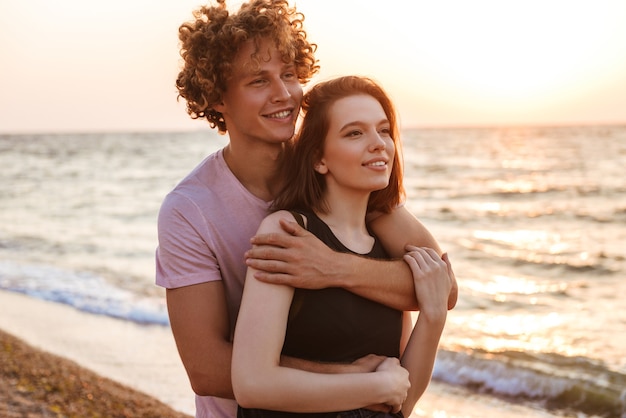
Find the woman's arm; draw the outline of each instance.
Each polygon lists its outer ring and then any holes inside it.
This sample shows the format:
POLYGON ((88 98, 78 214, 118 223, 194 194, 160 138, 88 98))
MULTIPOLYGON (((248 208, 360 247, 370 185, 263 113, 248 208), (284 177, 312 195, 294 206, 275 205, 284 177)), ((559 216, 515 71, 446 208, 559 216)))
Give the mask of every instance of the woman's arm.
MULTIPOLYGON (((280 358, 293 292, 291 287, 266 283, 253 279, 254 269, 249 269, 247 276, 233 344, 232 375, 233 391, 239 404, 246 407, 296 412, 326 412, 352 409, 382 403, 393 405, 398 410, 408 391, 407 373, 396 359, 387 359, 372 373, 321 374, 280 366, 280 358)), ((274 233, 282 231, 278 219, 285 216, 285 212, 279 212, 269 216, 260 226, 259 233, 274 233)))
MULTIPOLYGON (((448 299, 453 283, 451 268, 446 255, 442 258, 432 249, 409 247, 411 251, 406 254, 404 258, 414 274, 415 290, 419 294, 422 301, 421 307, 416 324, 401 357, 401 363, 409 371, 411 387, 402 408, 403 416, 409 416, 415 405, 426 389, 431 379, 440 339, 446 320, 448 299)), ((404 331, 408 330, 405 323, 404 331)))

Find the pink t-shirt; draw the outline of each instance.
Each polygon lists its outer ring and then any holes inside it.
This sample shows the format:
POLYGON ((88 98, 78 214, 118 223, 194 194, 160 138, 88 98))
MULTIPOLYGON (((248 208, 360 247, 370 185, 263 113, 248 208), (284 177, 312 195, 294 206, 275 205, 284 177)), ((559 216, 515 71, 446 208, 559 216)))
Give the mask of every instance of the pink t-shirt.
MULTIPOLYGON (((156 283, 166 288, 175 288, 218 280, 222 280, 225 288, 232 337, 241 300, 246 270, 243 253, 250 248, 250 239, 256 232, 261 221, 269 212, 269 203, 251 194, 237 179, 229 169, 220 150, 209 156, 201 163, 166 196, 158 216, 158 233, 159 245, 156 252, 156 283)), ((234 400, 196 395, 196 418, 236 417, 236 404, 234 400)))

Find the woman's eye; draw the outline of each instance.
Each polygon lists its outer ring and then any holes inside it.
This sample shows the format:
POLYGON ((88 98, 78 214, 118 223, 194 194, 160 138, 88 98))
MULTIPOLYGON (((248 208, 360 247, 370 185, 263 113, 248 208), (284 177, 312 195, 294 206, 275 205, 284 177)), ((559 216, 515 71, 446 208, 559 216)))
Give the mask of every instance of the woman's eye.
POLYGON ((353 130, 353 131, 348 132, 346 136, 349 137, 356 137, 361 135, 361 132, 357 130, 353 130))

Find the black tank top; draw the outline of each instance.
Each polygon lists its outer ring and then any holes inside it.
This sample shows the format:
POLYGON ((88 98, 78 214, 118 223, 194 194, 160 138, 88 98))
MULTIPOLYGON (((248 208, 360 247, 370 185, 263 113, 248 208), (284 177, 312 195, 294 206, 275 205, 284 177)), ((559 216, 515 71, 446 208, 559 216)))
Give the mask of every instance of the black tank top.
MULTIPOLYGON (((348 363, 369 354, 374 354, 390 357, 399 357, 399 349, 402 327, 402 312, 371 301, 340 288, 330 288, 318 290, 296 289, 291 306, 282 354, 293 357, 322 362, 348 363)), ((308 211, 300 211, 307 219, 307 229, 332 249, 340 252, 353 253, 338 240, 327 225, 313 213, 308 211)), ((342 413, 296 413, 244 408, 238 406, 238 418, 337 418, 342 413)), ((389 258, 376 236, 373 248, 365 257, 385 259, 389 258)), ((370 417, 389 417, 402 418, 402 413, 392 414, 367 412, 370 417)), ((299 222, 298 213, 293 213, 299 222)))
MULTIPOLYGON (((402 312, 361 297, 341 288, 329 288, 318 290, 296 289, 292 302, 282 354, 289 356, 323 362, 351 362, 368 354, 375 354, 390 357, 399 357, 399 347, 402 328, 402 312)), ((312 212, 306 212, 307 229, 334 250, 342 252, 353 253, 340 242, 325 223, 312 212)), ((384 259, 389 258, 377 238, 373 247, 367 257, 384 259)))

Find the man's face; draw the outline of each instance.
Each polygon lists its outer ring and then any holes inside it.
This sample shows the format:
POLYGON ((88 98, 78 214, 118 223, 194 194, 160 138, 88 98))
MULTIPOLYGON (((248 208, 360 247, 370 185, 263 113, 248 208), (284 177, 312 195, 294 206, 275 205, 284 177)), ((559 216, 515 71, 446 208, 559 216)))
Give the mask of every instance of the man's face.
POLYGON ((221 103, 213 108, 223 114, 231 140, 258 141, 273 143, 281 143, 290 140, 293 136, 303 94, 302 87, 298 79, 294 62, 284 63, 272 40, 266 39, 259 42, 258 51, 253 40, 249 40, 238 53, 233 64, 233 73, 227 84, 221 103), (259 65, 254 66, 251 55, 257 52, 259 65))

